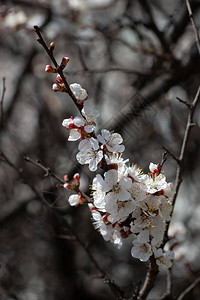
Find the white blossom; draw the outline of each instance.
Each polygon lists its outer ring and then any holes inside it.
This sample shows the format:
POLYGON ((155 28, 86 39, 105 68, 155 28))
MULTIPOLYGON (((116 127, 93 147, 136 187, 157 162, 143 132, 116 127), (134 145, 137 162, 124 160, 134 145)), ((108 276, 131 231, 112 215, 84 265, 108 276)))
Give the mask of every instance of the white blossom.
POLYGON ((156 170, 157 172, 158 166, 158 164, 155 164, 151 162, 149 165, 149 169, 153 174, 156 170))
POLYGON ((124 141, 123 140, 120 134, 116 133, 112 133, 109 131, 105 129, 101 129, 101 135, 100 133, 97 137, 99 141, 102 145, 105 145, 108 151, 112 152, 116 152, 120 153, 124 151, 125 149, 124 145, 122 145, 120 144, 124 141))
POLYGON ((154 255, 156 259, 156 262, 158 266, 163 266, 169 268, 170 268, 173 262, 174 254, 172 251, 168 251, 164 252, 163 251, 160 247, 159 249, 154 249, 154 255))
POLYGON ((110 188, 110 192, 107 194, 111 197, 116 200, 123 201, 130 199, 130 193, 127 191, 130 189, 131 185, 131 179, 125 176, 122 176, 119 180, 118 177, 119 173, 115 170, 109 170, 104 174, 105 178, 105 181, 110 188))
POLYGON ((141 243, 136 240, 134 241, 133 242, 133 246, 131 250, 131 255, 136 258, 137 258, 144 262, 148 260, 152 254, 151 245, 148 243, 141 243))
POLYGON ((84 129, 85 129, 86 132, 90 133, 95 129, 96 125, 96 121, 97 119, 100 115, 99 111, 95 109, 92 109, 89 104, 85 102, 82 110, 81 111, 82 114, 86 120, 86 124, 84 129))
POLYGON ((148 193, 153 194, 165 189, 166 187, 167 189, 167 185, 166 178, 163 174, 159 174, 159 175, 153 178, 149 176, 147 178, 145 182, 147 190, 148 193))
POLYGON ((74 84, 70 84, 70 88, 72 92, 77 100, 85 101, 88 97, 88 94, 86 90, 82 88, 80 84, 76 83, 72 83, 74 84))
POLYGON ((85 139, 80 142, 78 148, 80 151, 77 153, 76 157, 79 163, 83 165, 85 164, 89 164, 89 169, 92 171, 96 171, 98 163, 102 160, 103 156, 103 151, 101 150, 99 150, 99 145, 97 140, 93 138, 89 138, 91 139, 85 139))
POLYGON ((81 138, 81 135, 80 128, 85 125, 85 120, 83 118, 79 117, 74 117, 76 118, 71 117, 71 118, 63 120, 62 125, 68 129, 70 131, 68 139, 70 141, 75 141, 81 138))

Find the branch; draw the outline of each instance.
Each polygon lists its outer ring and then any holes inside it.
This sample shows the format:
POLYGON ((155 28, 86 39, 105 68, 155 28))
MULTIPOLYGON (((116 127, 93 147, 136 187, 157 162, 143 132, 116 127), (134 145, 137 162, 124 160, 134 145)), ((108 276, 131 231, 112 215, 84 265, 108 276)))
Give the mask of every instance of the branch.
POLYGON ((165 152, 162 154, 162 158, 161 162, 158 167, 158 172, 160 173, 165 162, 166 162, 167 158, 166 159, 167 152, 164 148, 165 152))
MULTIPOLYGON (((114 294, 117 298, 118 300, 123 299, 124 292, 115 284, 101 268, 92 254, 73 229, 67 221, 65 218, 65 223, 67 227, 70 232, 75 238, 80 245, 86 252, 92 262, 97 270, 99 271, 106 284, 108 284, 110 288, 114 294)), ((45 171, 45 176, 50 176, 54 178, 60 182, 62 184, 64 184, 64 181, 58 176, 48 167, 46 167, 41 163, 39 161, 35 161, 28 157, 25 157, 24 160, 35 165, 45 171)), ((81 192, 85 198, 86 196, 91 202, 91 200, 87 195, 82 192, 81 192)))
POLYGON ((24 158, 25 161, 33 164, 37 166, 46 172, 44 176, 46 177, 50 176, 54 178, 59 182, 62 184, 64 184, 64 180, 63 180, 59 177, 53 172, 52 171, 49 167, 45 167, 39 160, 35 161, 30 158, 26 156, 24 158))
POLYGON ((158 265, 156 264, 156 260, 153 254, 150 258, 149 267, 149 269, 146 276, 145 281, 141 290, 140 291, 138 300, 141 300, 146 299, 147 296, 154 286, 159 270, 158 272, 158 265))
POLYGON ((182 300, 186 294, 188 294, 200 281, 200 277, 199 277, 191 284, 181 293, 177 299, 178 300, 182 300))
POLYGON ((76 239, 80 246, 84 249, 95 267, 100 273, 105 283, 109 286, 111 290, 118 300, 123 300, 124 298, 124 293, 114 282, 114 281, 109 278, 105 271, 101 268, 92 254, 89 250, 88 248, 82 241, 77 234, 66 220, 65 219, 66 223, 65 223, 68 229, 71 233, 76 239))
POLYGON ((40 29, 38 26, 34 26, 35 31, 37 34, 39 38, 37 38, 37 40, 43 47, 47 53, 54 65, 57 71, 57 72, 61 77, 66 89, 66 93, 68 93, 68 94, 80 112, 83 107, 83 105, 77 103, 75 98, 69 86, 68 82, 67 82, 62 70, 58 64, 53 54, 53 51, 48 47, 41 34, 40 29))
POLYGON ((186 3, 189 15, 192 25, 195 35, 196 42, 199 53, 200 55, 200 39, 197 26, 196 25, 194 21, 193 15, 189 0, 186 0, 186 3))
MULTIPOLYGON (((172 201, 172 210, 171 215, 173 215, 174 208, 177 197, 182 180, 182 174, 184 165, 184 161, 186 152, 186 150, 190 135, 192 127, 196 124, 193 123, 193 116, 199 99, 200 93, 200 85, 195 96, 194 100, 190 104, 188 107, 189 111, 188 116, 187 123, 185 131, 181 148, 179 157, 177 157, 172 153, 170 151, 163 147, 168 153, 177 163, 176 179, 175 180, 174 195, 172 201)), ((164 247, 165 243, 168 241, 168 231, 170 223, 169 221, 168 223, 164 235, 162 247, 164 247)))
POLYGON ((5 81, 5 77, 3 77, 2 82, 3 83, 2 86, 2 94, 0 102, 0 129, 3 123, 3 119, 4 115, 3 106, 4 99, 6 88, 5 81))
MULTIPOLYGON (((180 153, 178 160, 179 162, 176 175, 175 186, 175 191, 174 196, 172 202, 173 207, 174 207, 177 196, 180 186, 182 179, 183 164, 184 162, 187 145, 189 140, 190 134, 192 128, 195 124, 193 122, 193 116, 199 99, 200 93, 200 86, 199 86, 195 97, 189 108, 189 112, 188 117, 186 128, 184 136, 180 153)), ((173 209, 172 212, 173 214, 173 209)))

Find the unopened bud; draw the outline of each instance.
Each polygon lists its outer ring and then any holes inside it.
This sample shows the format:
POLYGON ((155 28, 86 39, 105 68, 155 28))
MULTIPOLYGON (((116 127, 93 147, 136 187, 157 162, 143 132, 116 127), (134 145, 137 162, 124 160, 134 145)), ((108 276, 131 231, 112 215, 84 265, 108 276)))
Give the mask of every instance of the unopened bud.
POLYGON ((69 58, 67 57, 63 57, 62 60, 60 67, 62 70, 65 68, 69 61, 69 58))
POLYGON ((55 43, 53 42, 51 42, 50 45, 50 51, 53 51, 55 47, 55 43))
POLYGON ((69 181, 69 179, 68 175, 64 175, 64 181, 67 182, 69 181))
POLYGON ((63 81, 60 75, 58 74, 56 78, 56 82, 61 84, 62 82, 63 84, 63 81))
POLYGON ((75 182, 75 183, 79 183, 80 179, 80 175, 81 174, 77 173, 73 176, 73 178, 75 182))
POLYGON ((52 87, 53 91, 58 92, 56 91, 64 92, 65 91, 65 87, 60 85, 61 84, 55 83, 54 83, 52 87))
POLYGON ((53 67, 49 65, 46 65, 45 70, 45 72, 54 73, 56 73, 56 69, 53 67))
POLYGON ((62 186, 66 189, 74 190, 73 189, 75 188, 69 183, 67 182, 62 186))

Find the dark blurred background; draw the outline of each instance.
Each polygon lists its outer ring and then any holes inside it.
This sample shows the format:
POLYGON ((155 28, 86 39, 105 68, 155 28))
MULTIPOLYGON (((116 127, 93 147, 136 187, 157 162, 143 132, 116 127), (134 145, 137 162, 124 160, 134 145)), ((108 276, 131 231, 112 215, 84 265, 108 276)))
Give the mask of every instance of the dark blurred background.
MULTIPOLYGON (((3 77, 5 77, 6 91, 3 103, 3 120, 0 127, 0 280, 0 300, 55 300, 114 299, 108 287, 102 280, 85 252, 69 232, 65 223, 66 219, 87 245, 101 266, 119 286, 130 294, 134 283, 144 280, 148 265, 132 258, 130 253, 131 245, 130 241, 120 250, 110 243, 104 241, 92 225, 89 212, 86 206, 75 208, 70 207, 67 200, 70 193, 56 188, 57 180, 45 176, 45 171, 23 160, 26 155, 35 160, 39 160, 62 178, 65 173, 71 177, 78 171, 82 174, 81 188, 86 192, 94 174, 85 167, 78 165, 75 158, 78 142, 68 142, 66 129, 61 125, 63 119, 78 115, 78 111, 67 95, 53 92, 50 88, 55 81, 55 75, 44 73, 45 65, 51 63, 43 48, 37 43, 33 25, 39 25, 48 44, 54 40, 56 46, 54 53, 59 63, 64 55, 71 58, 65 72, 69 84, 79 82, 89 93, 88 102, 102 113, 96 128, 99 132, 103 127, 121 133, 126 147, 124 155, 132 163, 136 163, 148 173, 149 162, 160 163, 163 151, 162 146, 166 147, 176 155, 179 153, 187 118, 187 107, 175 98, 190 101, 194 98, 200 81, 200 59, 195 42, 195 35, 189 19, 185 1, 175 0, 134 0, 6 0, 0 2, 0 56, 1 74, 0 78, 1 94, 3 87, 3 77)), ((200 205, 199 201, 200 157, 200 105, 195 112, 196 127, 193 128, 186 155, 182 186, 178 197, 170 230, 176 244, 175 251, 175 262, 172 268, 172 299, 176 299, 183 290, 200 275, 200 205)), ((166 270, 162 270, 154 288, 147 299, 157 300, 166 291, 168 274, 166 270)), ((173 182, 175 178, 176 164, 169 156, 163 170, 168 180, 173 182)), ((200 1, 190 0, 196 24, 200 26, 200 1)), ((197 285, 184 299, 200 299, 200 286, 197 285)))

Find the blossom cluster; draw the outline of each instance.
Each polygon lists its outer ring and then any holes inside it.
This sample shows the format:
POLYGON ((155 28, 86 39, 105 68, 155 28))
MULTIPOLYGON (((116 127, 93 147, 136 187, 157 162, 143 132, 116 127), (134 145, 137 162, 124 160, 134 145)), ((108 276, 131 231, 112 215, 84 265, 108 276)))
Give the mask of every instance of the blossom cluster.
MULTIPOLYGON (((78 104, 82 104, 81 116, 77 116, 66 119, 64 119, 62 124, 69 132, 68 141, 75 141, 80 140, 76 157, 77 161, 83 165, 88 164, 89 170, 95 173, 98 169, 102 171, 93 178, 92 185, 91 198, 89 202, 82 195, 79 189, 79 183, 80 177, 76 174, 74 178, 74 182, 70 184, 67 177, 66 182, 63 187, 77 192, 69 197, 69 201, 70 205, 75 206, 79 204, 87 203, 91 212, 94 226, 100 233, 106 241, 110 241, 115 244, 120 248, 126 238, 131 239, 132 243, 131 255, 136 258, 146 262, 153 254, 157 264, 169 267, 172 265, 173 255, 173 251, 164 251, 162 245, 166 224, 171 219, 173 191, 172 184, 167 182, 165 175, 162 172, 159 164, 150 163, 149 167, 150 173, 146 174, 136 165, 130 165, 128 160, 122 159, 122 153, 125 149, 121 135, 110 131, 106 129, 102 129, 98 135, 95 134, 96 122, 100 114, 98 110, 94 109, 87 103, 88 93, 82 88, 80 84, 75 83, 69 86, 78 104)), ((61 79, 58 74, 57 79, 58 89, 53 86, 54 91, 64 91, 65 87, 61 79)), ((54 73, 48 65, 46 71, 50 70, 54 73)), ((69 60, 65 58, 65 62, 69 60)))

